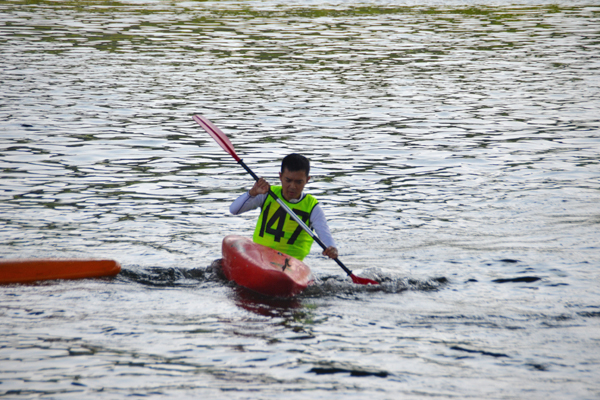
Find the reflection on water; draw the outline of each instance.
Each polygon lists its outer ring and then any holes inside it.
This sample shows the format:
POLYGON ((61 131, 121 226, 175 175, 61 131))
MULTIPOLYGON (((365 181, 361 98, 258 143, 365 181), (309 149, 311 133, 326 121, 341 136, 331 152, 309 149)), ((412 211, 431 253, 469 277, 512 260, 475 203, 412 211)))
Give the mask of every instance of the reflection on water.
POLYGON ((0 347, 2 394, 15 397, 84 395, 91 397, 170 395, 248 398, 241 385, 267 399, 309 390, 313 398, 381 395, 495 398, 509 397, 590 398, 600 393, 594 332, 598 330, 598 250, 599 152, 598 6, 592 2, 575 4, 538 2, 507 5, 490 2, 348 2, 333 4, 300 0, 291 2, 208 2, 14 1, 0 3, 0 257, 97 257, 118 259, 125 269, 118 279, 14 285, 1 288, 3 338, 0 347), (319 256, 318 248, 306 259, 318 282, 291 302, 260 298, 223 281, 210 264, 219 257, 221 238, 232 233, 250 235, 256 215, 230 216, 227 205, 252 181, 190 118, 197 113, 207 116, 229 135, 238 153, 259 174, 276 183, 280 158, 291 151, 305 153, 313 162, 313 178, 307 189, 323 203, 344 262, 359 275, 383 280, 380 288, 354 286, 335 264, 319 256))
MULTIPOLYGON (((364 229, 375 225, 388 236, 394 231, 431 226, 459 229, 469 219, 466 230, 489 220, 486 210, 499 209, 492 221, 492 242, 513 231, 508 225, 517 218, 562 225, 565 217, 550 221, 538 213, 562 214, 563 196, 548 196, 545 190, 576 188, 583 210, 569 209, 568 221, 590 214, 597 182, 596 96, 597 90, 594 25, 595 7, 424 7, 354 6, 336 7, 245 8, 229 2, 221 6, 184 3, 167 7, 152 3, 144 7, 98 2, 96 7, 82 9, 76 2, 36 3, 22 15, 19 2, 3 5, 3 119, 2 184, 5 213, 20 212, 4 220, 19 254, 35 239, 67 252, 64 237, 84 235, 86 251, 113 241, 139 252, 185 254, 190 242, 215 244, 236 223, 224 216, 224 205, 250 180, 228 162, 227 158, 188 118, 196 111, 210 115, 232 138, 239 151, 259 173, 275 178, 279 158, 289 151, 307 152, 315 165, 313 192, 335 206, 330 212, 336 228, 364 229), (506 210, 502 204, 518 200, 521 211, 506 210), (212 218, 220 232, 205 228, 206 218, 212 218)), ((541 226, 522 222, 522 236, 533 234, 541 226)))

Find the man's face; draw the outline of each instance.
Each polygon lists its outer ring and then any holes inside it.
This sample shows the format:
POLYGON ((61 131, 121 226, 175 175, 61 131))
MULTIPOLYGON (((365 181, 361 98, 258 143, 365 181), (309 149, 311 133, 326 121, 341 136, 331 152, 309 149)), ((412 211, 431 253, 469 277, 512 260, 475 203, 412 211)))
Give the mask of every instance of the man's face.
POLYGON ((299 199, 305 186, 308 182, 310 178, 306 175, 305 171, 296 171, 292 172, 285 168, 283 172, 280 172, 280 178, 282 186, 282 192, 283 196, 287 201, 292 200, 299 199))

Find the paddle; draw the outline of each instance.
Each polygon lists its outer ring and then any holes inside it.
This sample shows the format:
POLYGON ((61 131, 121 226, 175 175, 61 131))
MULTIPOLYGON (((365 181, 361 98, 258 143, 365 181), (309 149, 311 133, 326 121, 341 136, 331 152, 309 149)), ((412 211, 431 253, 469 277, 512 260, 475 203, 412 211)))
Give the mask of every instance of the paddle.
MULTIPOLYGON (((257 182, 260 178, 250 169, 236 153, 229 139, 222 131, 206 118, 200 115, 196 115, 192 118, 212 136, 215 141, 241 165, 257 182)), ((280 199, 269 189, 268 194, 272 196, 277 202, 290 216, 293 219, 324 249, 328 248, 305 223, 280 199)), ((379 284, 379 282, 367 278, 357 277, 337 258, 333 259, 351 278, 354 283, 359 284, 379 284)))

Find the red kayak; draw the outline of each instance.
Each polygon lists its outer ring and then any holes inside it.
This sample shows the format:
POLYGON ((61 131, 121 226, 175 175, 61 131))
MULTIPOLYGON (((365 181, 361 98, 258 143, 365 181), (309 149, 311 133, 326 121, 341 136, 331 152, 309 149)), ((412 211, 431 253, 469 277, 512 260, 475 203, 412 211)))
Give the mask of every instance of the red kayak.
POLYGON ((94 277, 113 276, 120 272, 121 267, 116 261, 110 260, 51 259, 25 259, 23 260, 0 260, 0 284, 13 283, 24 283, 42 280, 69 279, 94 278, 94 277))
POLYGON ((311 271, 307 265, 297 259, 265 246, 254 243, 251 239, 235 235, 231 235, 224 238, 222 245, 222 269, 227 279, 235 282, 239 285, 264 295, 282 297, 289 297, 297 295, 313 282, 311 271))

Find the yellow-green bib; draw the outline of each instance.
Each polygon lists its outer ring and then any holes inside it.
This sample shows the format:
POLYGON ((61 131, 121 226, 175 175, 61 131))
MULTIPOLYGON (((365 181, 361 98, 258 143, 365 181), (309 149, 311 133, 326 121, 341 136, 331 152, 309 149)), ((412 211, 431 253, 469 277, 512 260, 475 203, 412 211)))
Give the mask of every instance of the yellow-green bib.
MULTIPOLYGON (((306 232, 287 213, 271 196, 268 196, 262 206, 261 213, 258 219, 253 238, 253 242, 270 247, 295 258, 302 261, 310 251, 314 239, 306 232)), ((311 212, 318 202, 312 195, 306 194, 300 202, 296 203, 290 203, 285 200, 281 194, 282 190, 282 186, 271 186, 271 190, 291 209, 308 225, 311 212)))

